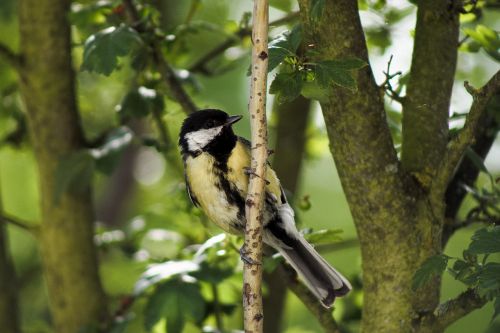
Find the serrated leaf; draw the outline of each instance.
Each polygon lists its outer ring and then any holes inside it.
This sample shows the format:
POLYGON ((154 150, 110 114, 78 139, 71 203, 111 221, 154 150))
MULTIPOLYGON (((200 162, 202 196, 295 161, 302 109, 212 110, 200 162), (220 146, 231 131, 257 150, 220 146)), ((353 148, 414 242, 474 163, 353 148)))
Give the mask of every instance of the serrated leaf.
POLYGON ((303 85, 303 80, 300 72, 294 72, 290 73, 278 73, 275 78, 271 84, 269 92, 271 94, 275 94, 280 102, 284 102, 293 100, 299 96, 303 85))
POLYGON ((491 263, 491 262, 484 265, 479 273, 478 278, 479 283, 478 285, 482 294, 487 294, 488 292, 495 291, 497 292, 500 291, 500 263, 491 263))
POLYGON ((332 243, 340 241, 342 239, 339 235, 343 233, 343 229, 321 229, 323 230, 318 230, 311 233, 305 235, 306 240, 311 243, 315 244, 319 244, 332 243))
POLYGON ((471 238, 471 242, 467 251, 472 254, 484 254, 495 253, 500 252, 500 226, 494 226, 477 230, 471 238))
POLYGON ((413 277, 412 285, 412 289, 416 290, 426 284, 433 276, 441 275, 444 271, 446 269, 449 257, 445 255, 436 255, 428 258, 415 273, 413 277))
POLYGON ((353 90, 357 90, 357 85, 353 75, 352 71, 359 69, 367 65, 363 60, 356 58, 347 58, 349 59, 321 61, 315 64, 315 77, 319 85, 324 88, 328 88, 332 83, 353 90))
POLYGON ((61 158, 56 169, 54 195, 53 199, 56 204, 58 203, 62 195, 69 190, 77 192, 81 192, 87 190, 89 185, 91 182, 95 164, 94 158, 88 150, 80 150, 61 158))
POLYGON ((268 72, 270 72, 278 66, 284 61, 287 56, 293 56, 293 54, 288 50, 282 47, 278 46, 270 46, 268 50, 269 59, 268 60, 268 72))
POLYGON ((84 47, 82 69, 91 72, 96 72, 108 76, 115 70, 118 64, 118 58, 127 55, 129 52, 142 43, 141 39, 138 33, 133 29, 124 25, 117 27, 112 26, 90 36, 85 42, 84 47))
POLYGON ((224 234, 219 234, 209 239, 199 248, 194 257, 194 261, 199 264, 200 269, 189 274, 200 280, 206 281, 217 285, 227 278, 233 275, 239 257, 232 251, 228 251, 226 241, 227 236, 224 234))

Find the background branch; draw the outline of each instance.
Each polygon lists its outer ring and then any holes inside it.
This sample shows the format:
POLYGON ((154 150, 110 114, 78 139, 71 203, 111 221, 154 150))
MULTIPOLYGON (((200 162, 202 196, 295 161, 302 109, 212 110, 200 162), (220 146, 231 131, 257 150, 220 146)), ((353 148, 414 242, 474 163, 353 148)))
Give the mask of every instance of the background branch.
POLYGON ((444 156, 440 167, 436 176, 433 181, 431 190, 435 195, 439 196, 443 195, 461 160, 468 146, 474 143, 478 132, 478 128, 486 115, 487 106, 491 98, 496 95, 500 94, 500 70, 481 88, 476 90, 470 87, 466 81, 465 85, 467 90, 472 93, 473 98, 473 102, 463 128, 457 136, 448 144, 448 148, 444 156))
POLYGON ((423 317, 421 321, 421 326, 426 327, 439 327, 444 329, 471 312, 482 307, 487 303, 486 299, 479 296, 475 289, 469 289, 454 298, 439 305, 433 313, 423 317))
POLYGON ((0 213, 0 220, 1 222, 10 224, 15 226, 21 229, 28 231, 32 233, 37 231, 38 227, 33 223, 28 222, 11 216, 9 216, 3 213, 0 213))
POLYGON ((244 260, 243 293, 244 317, 244 328, 246 332, 261 333, 263 329, 263 314, 261 285, 262 281, 262 253, 263 249, 262 238, 262 217, 264 206, 264 197, 266 181, 266 166, 268 154, 267 145, 267 132, 266 109, 268 58, 268 18, 269 4, 267 0, 255 0, 253 9, 252 56, 252 69, 249 108, 251 131, 251 166, 252 172, 249 177, 249 184, 246 202, 246 217, 244 250, 248 260, 244 260))
MULTIPOLYGON (((179 103, 185 113, 189 114, 194 112, 198 109, 183 87, 181 82, 177 77, 174 71, 163 55, 162 48, 160 43, 155 37, 149 44, 150 49, 151 47, 153 59, 169 91, 172 95, 175 101, 179 103)), ((132 26, 140 32, 150 32, 151 35, 155 36, 155 27, 147 27, 141 20, 139 13, 132 0, 122 0, 132 26)))
MULTIPOLYGON (((242 38, 251 35, 252 27, 240 27, 236 33, 235 32, 233 36, 229 37, 197 60, 187 69, 191 72, 201 72, 208 75, 208 71, 206 68, 207 63, 221 54, 226 50, 232 46, 237 44, 242 38)), ((299 12, 295 12, 276 20, 269 23, 269 26, 277 26, 289 23, 299 18, 299 12)))
POLYGON ((340 333, 340 330, 332 315, 332 310, 323 307, 304 285, 297 280, 297 276, 294 270, 289 266, 282 264, 279 267, 286 281, 287 285, 290 289, 301 301, 306 307, 317 319, 325 333, 340 333))
POLYGON ((0 44, 0 58, 2 58, 11 66, 18 71, 21 69, 22 65, 21 57, 5 45, 1 43, 0 44))

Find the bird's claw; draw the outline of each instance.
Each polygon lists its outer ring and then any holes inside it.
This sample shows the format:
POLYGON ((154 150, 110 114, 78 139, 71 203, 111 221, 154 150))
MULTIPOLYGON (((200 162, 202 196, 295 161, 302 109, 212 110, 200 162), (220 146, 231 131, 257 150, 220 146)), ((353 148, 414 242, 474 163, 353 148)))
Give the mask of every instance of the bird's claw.
POLYGON ((245 263, 249 265, 261 265, 261 263, 257 261, 254 260, 248 256, 244 245, 239 250, 241 260, 245 263))

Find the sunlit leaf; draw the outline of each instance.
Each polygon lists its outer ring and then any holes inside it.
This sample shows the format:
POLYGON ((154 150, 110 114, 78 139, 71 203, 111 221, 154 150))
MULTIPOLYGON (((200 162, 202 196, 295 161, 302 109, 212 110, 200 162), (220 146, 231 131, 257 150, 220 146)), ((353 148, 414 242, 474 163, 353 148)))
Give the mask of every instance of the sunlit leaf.
POLYGON ((449 257, 445 255, 436 255, 428 258, 415 273, 413 277, 412 285, 412 289, 415 290, 423 286, 435 276, 441 275, 444 271, 446 269, 449 257))
POLYGON ((320 230, 317 230, 305 235, 305 237, 310 243, 317 244, 333 243, 342 240, 341 236, 339 235, 343 233, 343 230, 339 229, 324 229, 320 230))
POLYGON ((195 271, 199 269, 199 265, 194 262, 185 260, 183 261, 169 261, 164 263, 151 265, 142 275, 135 285, 134 290, 134 295, 139 295, 143 293, 146 289, 155 284, 163 280, 169 279, 169 278, 180 275, 195 271))

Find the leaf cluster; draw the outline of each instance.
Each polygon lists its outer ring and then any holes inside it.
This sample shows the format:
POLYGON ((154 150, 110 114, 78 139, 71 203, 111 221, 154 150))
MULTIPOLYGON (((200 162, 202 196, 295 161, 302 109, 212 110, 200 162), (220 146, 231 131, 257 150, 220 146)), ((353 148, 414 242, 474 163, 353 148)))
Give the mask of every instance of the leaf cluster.
POLYGON ((357 58, 336 59, 319 61, 310 61, 318 56, 313 48, 305 48, 301 47, 302 39, 302 28, 300 24, 294 27, 291 31, 284 32, 269 43, 269 61, 268 70, 271 71, 278 68, 279 70, 271 84, 269 92, 276 95, 279 100, 284 102, 293 100, 301 94, 308 98, 323 100, 327 97, 330 90, 335 85, 355 91, 357 87, 353 72, 368 65, 363 61, 357 58))

